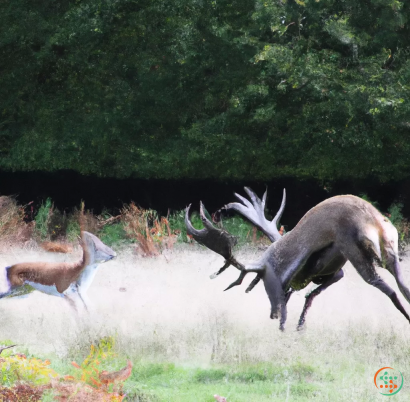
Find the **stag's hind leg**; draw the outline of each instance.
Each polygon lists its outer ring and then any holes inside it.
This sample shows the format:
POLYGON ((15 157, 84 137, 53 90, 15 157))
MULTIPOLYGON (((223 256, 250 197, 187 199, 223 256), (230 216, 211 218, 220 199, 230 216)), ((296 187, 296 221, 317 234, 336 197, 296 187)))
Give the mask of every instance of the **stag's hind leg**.
POLYGON ((306 318, 307 313, 313 303, 313 299, 330 286, 338 281, 343 278, 344 274, 343 270, 341 269, 326 280, 319 286, 307 295, 306 294, 306 298, 303 310, 298 323, 297 330, 302 330, 304 326, 306 318))
POLYGON ((396 292, 386 283, 383 280, 377 273, 375 269, 375 261, 377 261, 377 256, 371 254, 371 252, 367 249, 356 247, 352 247, 348 250, 344 251, 344 255, 348 258, 359 274, 366 282, 377 288, 388 296, 396 307, 406 318, 410 323, 410 318, 397 296, 396 292))

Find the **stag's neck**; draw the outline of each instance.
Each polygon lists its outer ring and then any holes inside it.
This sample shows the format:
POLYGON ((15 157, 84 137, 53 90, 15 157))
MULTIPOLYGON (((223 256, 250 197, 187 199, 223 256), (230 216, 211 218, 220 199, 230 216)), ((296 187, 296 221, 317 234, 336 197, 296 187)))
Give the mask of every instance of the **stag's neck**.
POLYGON ((319 239, 313 232, 311 236, 300 236, 299 230, 296 228, 271 245, 262 257, 275 272, 281 282, 284 289, 289 287, 290 281, 299 270, 303 268, 307 260, 312 253, 325 247, 332 241, 331 237, 324 237, 323 239, 319 239))

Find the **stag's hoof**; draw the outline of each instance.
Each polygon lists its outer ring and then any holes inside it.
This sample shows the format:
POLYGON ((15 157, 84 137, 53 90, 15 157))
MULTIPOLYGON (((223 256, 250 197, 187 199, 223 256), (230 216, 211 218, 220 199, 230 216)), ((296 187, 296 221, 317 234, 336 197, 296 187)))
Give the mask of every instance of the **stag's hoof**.
POLYGON ((306 328, 304 323, 300 324, 299 323, 297 327, 297 331, 298 331, 300 332, 305 330, 306 328))
POLYGON ((285 332, 285 326, 284 325, 280 325, 279 329, 280 329, 281 332, 285 332))

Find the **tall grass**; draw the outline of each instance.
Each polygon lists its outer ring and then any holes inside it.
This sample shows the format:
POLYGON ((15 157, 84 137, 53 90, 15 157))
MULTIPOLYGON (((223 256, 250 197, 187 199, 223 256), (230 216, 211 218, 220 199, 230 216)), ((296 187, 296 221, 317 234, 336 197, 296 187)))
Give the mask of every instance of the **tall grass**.
POLYGON ((50 217, 52 213, 52 200, 49 198, 47 198, 46 201, 41 204, 35 217, 35 232, 39 236, 41 240, 45 240, 48 238, 49 230, 48 224, 49 226, 50 217))
MULTIPOLYGON (((231 349, 222 362, 199 363, 192 357, 181 361, 180 356, 157 353, 162 349, 154 346, 154 342, 163 342, 163 351, 170 347, 169 340, 156 333, 145 336, 146 346, 139 341, 121 339, 114 348, 107 351, 99 347, 92 349, 85 339, 74 339, 77 344, 71 355, 60 357, 49 355, 29 358, 36 364, 52 362, 44 367, 52 373, 57 372, 61 378, 68 376, 89 384, 98 390, 98 372, 105 370, 112 372, 124 367, 129 358, 133 363, 132 375, 124 382, 123 391, 126 395, 125 401, 168 402, 212 402, 214 394, 223 395, 233 402, 264 402, 272 401, 303 402, 313 400, 326 402, 365 401, 371 402, 381 399, 373 383, 373 377, 377 370, 386 365, 400 370, 406 379, 408 375, 408 356, 404 352, 410 349, 409 338, 391 328, 378 330, 349 325, 344 328, 317 328, 306 333, 277 334, 273 329, 269 337, 253 328, 245 343, 243 331, 221 320, 219 325, 229 327, 229 331, 220 330, 226 338, 223 343, 225 347, 231 349), (78 369, 69 364, 71 360, 82 362, 78 369), (78 342, 84 343, 79 354, 78 342)), ((208 341, 198 333, 192 333, 188 330, 181 339, 191 349, 189 355, 195 356, 198 341, 204 343, 202 347, 211 349, 208 341)), ((396 401, 408 401, 409 385, 405 382, 402 391, 394 397, 396 401)), ((53 400, 50 393, 46 393, 43 400, 53 400)))
POLYGON ((0 241, 11 243, 19 243, 27 240, 31 237, 33 225, 25 222, 26 212, 26 206, 19 206, 13 197, 1 196, 0 199, 0 241))
MULTIPOLYGON (((163 249, 172 247, 175 242, 189 243, 194 240, 187 233, 185 222, 185 210, 173 212, 166 218, 159 216, 156 211, 142 209, 133 203, 124 206, 119 215, 114 217, 106 213, 96 216, 90 211, 85 211, 82 220, 84 229, 101 237, 102 241, 110 246, 135 243, 143 255, 158 255, 163 249)), ((69 214, 62 213, 55 208, 51 199, 47 198, 40 206, 35 216, 35 227, 34 234, 36 238, 42 241, 51 240, 51 241, 60 240, 76 243, 80 232, 80 209, 76 208, 69 214)), ((25 213, 23 207, 18 206, 14 199, 7 197, 0 197, 0 240, 18 232, 27 240, 30 236, 30 226, 24 222, 25 213)), ((236 237, 240 246, 246 243, 257 244, 270 244, 269 240, 248 221, 239 215, 225 217, 220 223, 214 225, 226 230, 236 237)), ((399 235, 399 241, 400 249, 404 249, 410 240, 410 223, 402 214, 403 203, 395 202, 390 206, 385 214, 397 228, 399 235)), ((193 212, 190 218, 194 227, 198 229, 204 228, 198 212, 193 212)), ((377 203, 372 201, 365 194, 361 194, 362 198, 378 207, 377 203)), ((211 216, 206 212, 208 219, 212 220, 211 216)))

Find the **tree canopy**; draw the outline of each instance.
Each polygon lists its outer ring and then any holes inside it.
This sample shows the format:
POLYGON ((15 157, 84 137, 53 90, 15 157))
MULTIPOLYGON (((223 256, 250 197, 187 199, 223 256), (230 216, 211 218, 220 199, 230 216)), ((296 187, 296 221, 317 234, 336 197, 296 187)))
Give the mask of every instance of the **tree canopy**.
POLYGON ((83 174, 95 174, 106 177, 163 178, 197 178, 269 180, 280 176, 309 177, 325 180, 374 176, 383 181, 403 178, 410 173, 410 98, 410 60, 409 3, 393 0, 80 0, 45 0, 39 3, 23 0, 0 2, 0 169, 20 171, 73 169, 83 174))

